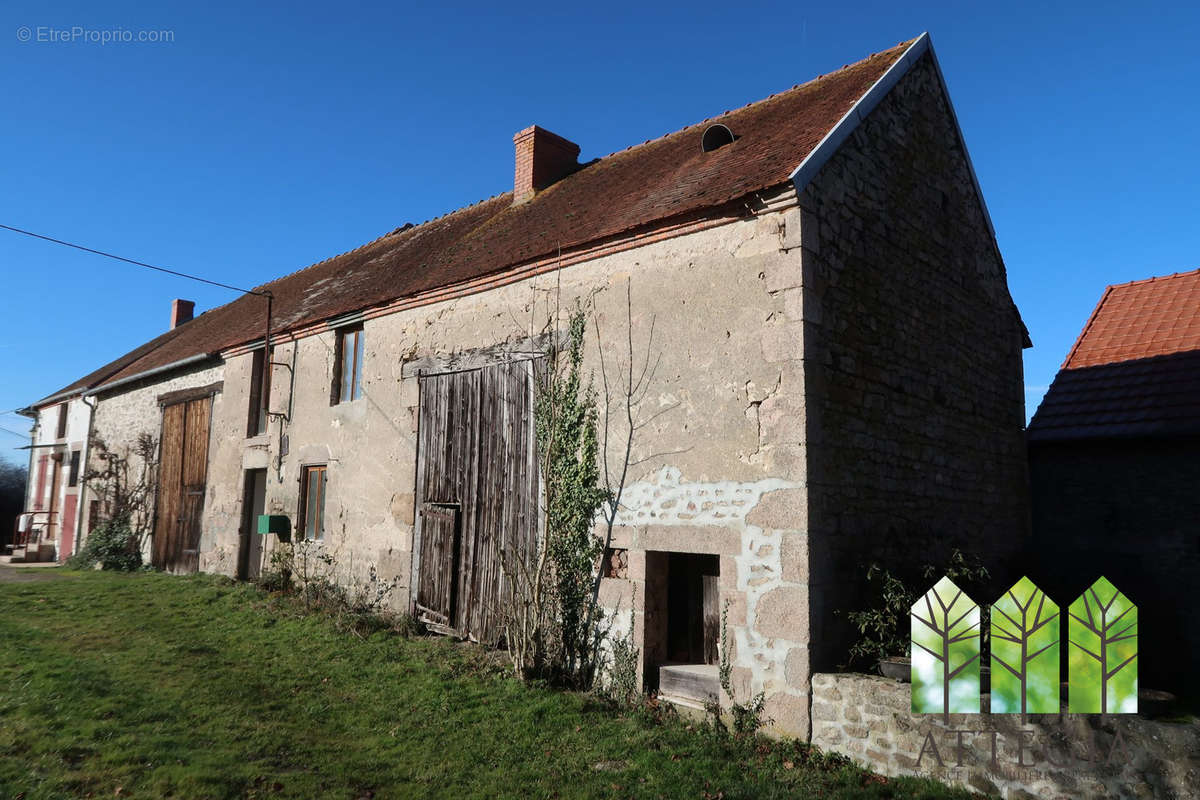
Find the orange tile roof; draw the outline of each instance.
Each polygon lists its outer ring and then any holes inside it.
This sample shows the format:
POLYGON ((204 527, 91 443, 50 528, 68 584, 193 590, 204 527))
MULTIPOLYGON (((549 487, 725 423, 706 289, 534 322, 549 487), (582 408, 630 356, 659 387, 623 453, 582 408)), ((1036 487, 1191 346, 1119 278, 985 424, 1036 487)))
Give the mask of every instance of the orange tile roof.
POLYGON ((1089 438, 1200 435, 1200 270, 1108 286, 1027 428, 1031 442, 1089 438))
POLYGON ((1064 370, 1163 355, 1200 349, 1200 269, 1192 271, 1109 286, 1062 365, 1064 370))

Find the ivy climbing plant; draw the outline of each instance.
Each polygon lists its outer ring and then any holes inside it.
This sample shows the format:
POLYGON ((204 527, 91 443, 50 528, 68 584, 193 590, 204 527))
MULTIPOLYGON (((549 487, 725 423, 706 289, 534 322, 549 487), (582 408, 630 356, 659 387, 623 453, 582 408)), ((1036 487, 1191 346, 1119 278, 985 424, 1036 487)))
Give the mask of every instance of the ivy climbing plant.
POLYGON ((598 417, 594 388, 589 380, 585 385, 582 370, 586 315, 581 303, 569 315, 566 347, 551 349, 545 369, 538 375, 535 402, 535 425, 544 490, 545 545, 551 564, 561 647, 558 664, 566 678, 588 685, 594 677, 595 651, 598 645, 593 628, 600 622, 591 607, 593 575, 602 552, 602 543, 591 533, 596 514, 608 495, 599 482, 597 421, 598 417))

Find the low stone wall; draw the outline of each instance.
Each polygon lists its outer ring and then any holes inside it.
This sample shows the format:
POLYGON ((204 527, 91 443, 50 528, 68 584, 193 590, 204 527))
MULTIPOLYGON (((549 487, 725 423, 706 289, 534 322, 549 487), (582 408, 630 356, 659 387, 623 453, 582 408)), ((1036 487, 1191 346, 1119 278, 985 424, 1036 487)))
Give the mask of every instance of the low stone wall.
POLYGON ((940 715, 918 715, 910 712, 910 685, 886 678, 857 674, 814 674, 812 681, 812 743, 824 749, 840 752, 883 774, 931 777, 1008 799, 1107 798, 1200 798, 1200 721, 1179 724, 1154 721, 1131 715, 1111 715, 1103 722, 1099 715, 1030 715, 1028 724, 1021 725, 1020 715, 951 714, 947 725, 940 715))

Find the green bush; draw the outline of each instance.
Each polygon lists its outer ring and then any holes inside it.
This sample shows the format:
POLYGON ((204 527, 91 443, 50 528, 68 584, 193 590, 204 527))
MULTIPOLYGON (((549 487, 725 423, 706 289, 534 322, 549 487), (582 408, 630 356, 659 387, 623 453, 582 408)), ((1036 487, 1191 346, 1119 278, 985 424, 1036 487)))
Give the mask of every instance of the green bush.
POLYGON ((262 573, 258 579, 258 583, 265 591, 270 592, 290 593, 294 587, 292 572, 292 561, 289 549, 281 547, 271 551, 269 566, 262 573))
POLYGON ((127 521, 123 519, 112 519, 103 522, 89 534, 83 548, 67 561, 67 566, 76 569, 92 569, 98 564, 102 570, 122 571, 136 571, 142 567, 142 555, 137 543, 137 538, 127 521))
MULTIPOLYGON (((956 548, 942 569, 930 564, 923 565, 919 578, 903 579, 876 563, 870 565, 866 573, 867 595, 875 601, 872 608, 853 611, 837 610, 836 614, 848 620, 859 636, 848 652, 848 659, 843 669, 859 666, 872 669, 882 659, 909 655, 910 625, 910 609, 928 586, 944 574, 966 591, 977 589, 991 577, 978 556, 967 556, 956 548)), ((981 607, 981 647, 985 662, 988 651, 988 620, 989 608, 981 607)))
POLYGON ((876 564, 870 564, 866 574, 866 582, 876 599, 875 607, 866 610, 843 612, 845 616, 858 632, 859 637, 849 650, 847 666, 859 664, 872 667, 882 659, 909 655, 909 611, 918 594, 889 571, 876 564))

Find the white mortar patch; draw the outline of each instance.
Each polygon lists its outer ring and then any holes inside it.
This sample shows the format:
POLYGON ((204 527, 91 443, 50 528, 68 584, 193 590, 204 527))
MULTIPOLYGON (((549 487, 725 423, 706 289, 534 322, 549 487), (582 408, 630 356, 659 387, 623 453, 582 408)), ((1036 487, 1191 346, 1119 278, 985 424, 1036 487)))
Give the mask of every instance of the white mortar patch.
MULTIPOLYGON (((659 470, 651 480, 633 483, 625 488, 616 524, 624 526, 648 525, 717 526, 741 530, 741 550, 734 558, 737 568, 737 587, 746 597, 746 625, 730 625, 737 653, 732 665, 751 670, 751 692, 765 691, 769 693, 786 688, 784 669, 787 653, 794 643, 765 637, 755 632, 758 603, 764 594, 782 585, 781 534, 744 523, 745 518, 766 493, 777 490, 799 488, 800 483, 779 478, 769 478, 752 482, 721 481, 709 482, 684 482, 679 468, 667 466, 659 470)), ((751 699, 738 697, 738 703, 751 699)))
MULTIPOLYGON (((781 543, 780 533, 746 525, 742 540, 742 551, 735 559, 738 566, 737 587, 746 594, 746 625, 735 627, 733 632, 737 645, 736 665, 751 669, 751 691, 770 691, 785 687, 784 665, 791 643, 781 640, 769 639, 757 633, 757 607, 761 597, 782 584, 781 543)), ((750 698, 737 698, 738 702, 745 702, 750 698)))
POLYGON ((799 483, 778 478, 769 478, 753 482, 720 481, 712 482, 683 482, 679 468, 667 466, 660 469, 651 480, 632 483, 622 492, 622 507, 618 512, 616 525, 631 526, 650 524, 669 525, 740 527, 749 511, 759 502, 763 494, 780 489, 799 488, 799 483))

